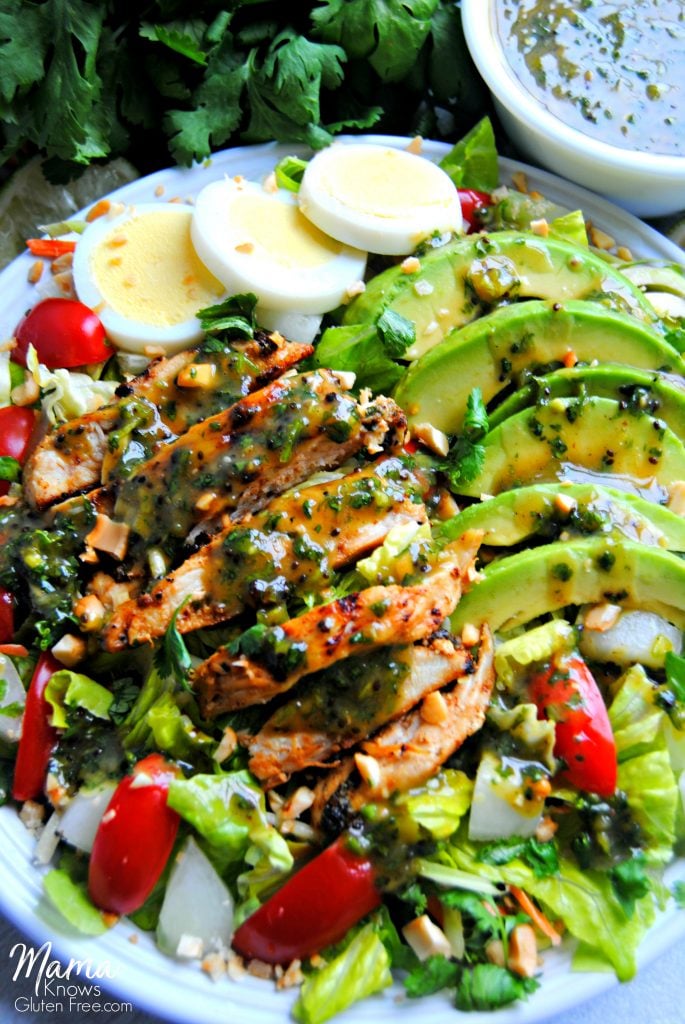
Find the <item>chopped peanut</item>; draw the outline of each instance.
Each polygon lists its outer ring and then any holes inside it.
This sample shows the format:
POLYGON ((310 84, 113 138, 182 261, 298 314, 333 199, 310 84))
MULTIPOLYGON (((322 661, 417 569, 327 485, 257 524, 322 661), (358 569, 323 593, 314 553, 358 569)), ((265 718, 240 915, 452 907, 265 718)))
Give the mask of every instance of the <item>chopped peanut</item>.
POLYGON ((477 627, 472 623, 465 623, 462 629, 461 638, 462 642, 465 647, 474 647, 479 641, 480 637, 480 633, 477 627))
POLYGON ((357 752, 353 755, 358 772, 371 789, 374 789, 378 784, 380 780, 380 767, 378 761, 372 756, 357 752))
POLYGON ((86 221, 91 222, 106 214, 110 211, 111 207, 110 201, 106 199, 102 199, 96 203, 88 212, 86 216, 86 221))
POLYGON ((38 259, 33 262, 27 276, 28 282, 32 284, 36 284, 41 279, 44 268, 44 260, 38 259))
POLYGON ((516 189, 520 192, 524 194, 528 192, 528 183, 526 173, 518 171, 512 174, 512 181, 516 189))
POLYGON ((615 245, 615 239, 600 229, 596 228, 594 225, 590 225, 588 233, 592 245, 602 250, 611 250, 615 245))
POLYGON ((127 524, 113 520, 103 513, 98 513, 94 527, 85 539, 85 544, 97 550, 110 554, 118 560, 122 560, 126 554, 128 547, 130 528, 127 524))
POLYGON ((423 961, 434 955, 443 955, 449 957, 453 954, 446 934, 425 914, 410 922, 402 930, 404 937, 419 959, 423 961))
POLYGON ((412 429, 412 433, 414 437, 435 453, 444 457, 448 454, 449 448, 449 440, 446 434, 429 423, 421 423, 415 425, 412 429))
POLYGON ((506 966, 504 946, 501 940, 493 940, 486 944, 485 950, 486 956, 489 962, 499 967, 504 967, 506 966))
POLYGON ((423 145, 423 138, 417 134, 410 142, 406 147, 406 151, 416 155, 420 155, 422 151, 423 145))
POLYGON ((513 930, 509 942, 508 968, 521 977, 531 977, 535 974, 538 964, 537 942, 533 927, 528 924, 519 924, 513 930))
POLYGON ((78 619, 81 625, 81 629, 86 632, 99 631, 104 622, 105 614, 105 607, 98 597, 94 594, 88 594, 77 601, 74 606, 74 612, 78 619))
POLYGON ((420 260, 414 256, 409 256, 403 260, 400 266, 403 273, 408 275, 419 272, 421 268, 420 260))
POLYGON ((633 259, 633 255, 630 249, 624 246, 619 246, 616 250, 616 254, 620 260, 627 262, 631 262, 633 259))
POLYGON ((566 494, 558 493, 554 499, 555 508, 564 515, 569 515, 577 506, 577 500, 571 496, 566 494))
POLYGON ((549 223, 544 217, 540 219, 531 221, 530 228, 533 233, 541 237, 548 237, 550 232, 549 223))
POLYGON ((668 508, 677 515, 685 516, 685 480, 674 481, 669 490, 668 508))
POLYGON ((58 640, 51 650, 53 657, 66 667, 71 668, 85 658, 87 651, 86 641, 81 637, 71 634, 66 634, 58 640))
POLYGON ((425 697, 421 705, 420 712, 421 718, 429 724, 439 725, 444 723, 447 719, 449 714, 447 704, 443 695, 438 691, 433 691, 425 697))
POLYGON ((585 628, 593 631, 604 632, 610 629, 614 626, 621 614, 622 610, 621 606, 613 604, 608 603, 597 604, 588 609, 585 613, 583 621, 585 628))

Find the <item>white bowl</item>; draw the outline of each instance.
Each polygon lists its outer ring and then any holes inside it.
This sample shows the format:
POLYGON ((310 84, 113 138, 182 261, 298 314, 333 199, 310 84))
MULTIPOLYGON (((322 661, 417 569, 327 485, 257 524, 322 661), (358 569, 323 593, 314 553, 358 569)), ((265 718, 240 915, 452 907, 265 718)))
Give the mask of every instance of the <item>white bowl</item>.
POLYGON ((568 126, 542 106, 516 77, 507 60, 496 29, 495 16, 495 0, 462 0, 461 5, 464 33, 472 59, 490 91, 497 111, 507 135, 522 154, 568 179, 603 195, 636 215, 650 217, 669 215, 685 209, 685 157, 668 156, 625 149, 607 144, 568 126))

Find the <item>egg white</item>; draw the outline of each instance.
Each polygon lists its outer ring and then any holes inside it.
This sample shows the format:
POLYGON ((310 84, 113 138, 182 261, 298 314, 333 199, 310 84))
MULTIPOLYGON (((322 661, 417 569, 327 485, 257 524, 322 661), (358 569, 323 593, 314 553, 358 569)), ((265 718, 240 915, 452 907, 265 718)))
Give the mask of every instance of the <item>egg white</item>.
POLYGON ((350 143, 335 143, 312 158, 305 170, 299 194, 300 209, 309 220, 323 231, 344 243, 375 253, 387 255, 405 255, 413 252, 417 245, 435 232, 462 232, 463 222, 458 191, 446 172, 430 161, 415 154, 385 146, 350 143))
POLYGON ((239 178, 210 183, 201 191, 195 202, 192 227, 192 237, 197 253, 212 273, 233 293, 252 292, 257 295, 260 307, 274 311, 293 311, 303 314, 321 314, 337 307, 345 300, 348 290, 363 278, 367 254, 344 245, 322 233, 301 214, 295 197, 285 190, 269 191, 259 184, 239 178))
POLYGON ((195 312, 217 302, 225 295, 223 285, 212 276, 194 251, 190 234, 192 208, 184 204, 146 203, 128 207, 117 215, 98 218, 88 226, 77 242, 73 265, 74 288, 79 299, 97 312, 109 339, 124 352, 143 354, 149 347, 162 348, 169 355, 195 344, 204 336, 195 312))

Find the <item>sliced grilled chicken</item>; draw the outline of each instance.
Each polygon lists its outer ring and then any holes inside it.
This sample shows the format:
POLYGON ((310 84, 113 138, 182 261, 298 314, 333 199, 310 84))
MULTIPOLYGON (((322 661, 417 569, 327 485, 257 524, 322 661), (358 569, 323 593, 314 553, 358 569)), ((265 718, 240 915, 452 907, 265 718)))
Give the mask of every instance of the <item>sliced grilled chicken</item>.
POLYGON ((361 450, 376 455, 386 446, 393 449, 403 438, 406 421, 400 409, 389 399, 381 398, 363 408, 346 390, 345 379, 326 369, 277 380, 215 416, 195 425, 178 439, 166 445, 118 486, 114 516, 127 524, 138 539, 136 552, 141 554, 148 546, 163 543, 168 550, 181 545, 195 525, 226 515, 234 519, 265 507, 272 498, 319 471, 339 466, 361 450))
POLYGON ((106 628, 104 644, 110 652, 150 641, 163 635, 177 609, 181 608, 175 624, 182 633, 228 620, 248 606, 262 607, 281 602, 301 591, 325 588, 332 572, 379 545, 393 526, 408 522, 425 522, 426 512, 420 496, 427 486, 418 473, 408 470, 401 459, 388 457, 335 481, 298 489, 273 500, 265 510, 224 530, 146 594, 120 607, 106 628))
POLYGON ((489 629, 486 625, 481 632, 477 666, 471 674, 462 675, 451 690, 440 692, 442 711, 434 696, 417 707, 390 724, 362 745, 358 754, 347 758, 318 784, 312 810, 312 820, 315 826, 336 831, 365 804, 387 799, 393 795, 423 784, 438 772, 440 768, 456 751, 466 739, 482 727, 494 685, 493 642, 489 629))
POLYGON ((311 766, 318 766, 337 753, 354 745, 386 723, 402 715, 425 695, 441 688, 472 669, 471 655, 463 648, 455 646, 450 638, 435 636, 420 644, 377 651, 367 659, 347 659, 304 682, 296 697, 278 709, 256 735, 245 740, 250 753, 249 767, 267 789, 279 785, 295 772, 311 766))
POLYGON ((118 400, 95 411, 51 430, 31 454, 24 471, 24 492, 31 506, 42 508, 70 495, 89 490, 108 480, 129 474, 134 464, 152 455, 158 448, 202 420, 227 407, 281 374, 311 353, 311 346, 287 342, 277 333, 257 332, 254 339, 224 344, 210 338, 197 348, 179 353, 170 359, 161 358, 153 361, 142 375, 117 388, 118 400))
POLYGON ((203 712, 208 718, 227 711, 265 702, 287 691, 301 678, 353 655, 362 656, 379 647, 411 643, 435 633, 454 609, 461 595, 463 577, 472 564, 482 535, 472 531, 444 549, 430 575, 414 586, 375 586, 324 605, 318 606, 281 626, 271 627, 249 638, 249 651, 234 657, 226 648, 220 648, 195 671, 194 681, 203 712))

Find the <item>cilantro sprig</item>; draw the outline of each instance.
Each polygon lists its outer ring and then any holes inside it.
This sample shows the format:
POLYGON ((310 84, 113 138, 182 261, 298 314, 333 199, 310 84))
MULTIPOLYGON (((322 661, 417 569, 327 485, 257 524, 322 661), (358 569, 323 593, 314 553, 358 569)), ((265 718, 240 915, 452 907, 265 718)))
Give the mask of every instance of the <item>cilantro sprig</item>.
POLYGON ((469 483, 475 479, 483 468, 485 456, 485 449, 482 443, 489 429, 487 412, 480 388, 473 388, 467 400, 467 406, 461 433, 455 437, 450 446, 448 454, 440 467, 447 477, 451 488, 458 491, 460 485, 469 483))

